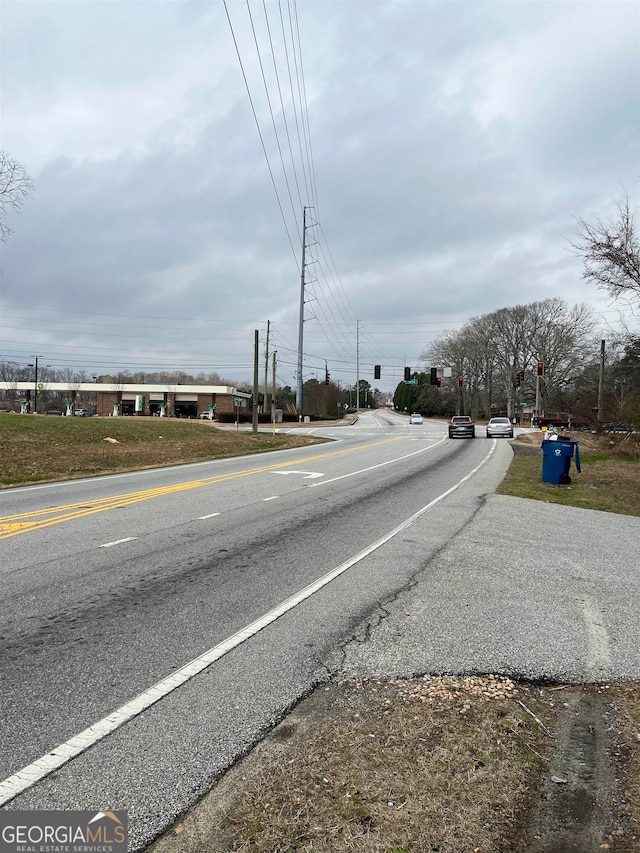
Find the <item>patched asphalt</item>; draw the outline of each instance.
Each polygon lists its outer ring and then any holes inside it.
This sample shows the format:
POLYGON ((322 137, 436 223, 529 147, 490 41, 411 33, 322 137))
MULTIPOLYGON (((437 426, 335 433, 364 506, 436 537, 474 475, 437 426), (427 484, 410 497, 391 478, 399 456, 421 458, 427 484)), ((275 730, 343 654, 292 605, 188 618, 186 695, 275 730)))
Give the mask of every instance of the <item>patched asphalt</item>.
MULTIPOLYGON (((346 674, 388 677, 426 673, 501 673, 524 679, 576 683, 640 679, 640 518, 492 494, 467 525, 423 566, 411 587, 383 606, 387 613, 363 643, 355 641, 346 646, 341 670, 346 674)), ((426 515, 411 528, 418 555, 421 536, 428 540, 432 518, 426 515)))

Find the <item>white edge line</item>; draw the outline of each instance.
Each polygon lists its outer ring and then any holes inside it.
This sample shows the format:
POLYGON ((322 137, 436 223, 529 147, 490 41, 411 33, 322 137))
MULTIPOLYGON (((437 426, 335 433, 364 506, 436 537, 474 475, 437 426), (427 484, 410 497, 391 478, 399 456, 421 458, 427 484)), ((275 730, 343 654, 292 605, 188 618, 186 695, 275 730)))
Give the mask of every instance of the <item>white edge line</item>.
POLYGON ((128 537, 122 539, 113 541, 108 543, 101 544, 99 547, 106 548, 131 541, 133 541, 139 537, 128 537))
POLYGON ((382 537, 357 554, 281 603, 258 619, 243 628, 216 646, 191 661, 117 709, 11 776, 0 782, 0 806, 3 806, 48 775, 85 751, 154 704, 219 659, 324 587, 403 531, 466 482, 485 465, 495 450, 495 440, 489 451, 477 466, 458 482, 382 537))

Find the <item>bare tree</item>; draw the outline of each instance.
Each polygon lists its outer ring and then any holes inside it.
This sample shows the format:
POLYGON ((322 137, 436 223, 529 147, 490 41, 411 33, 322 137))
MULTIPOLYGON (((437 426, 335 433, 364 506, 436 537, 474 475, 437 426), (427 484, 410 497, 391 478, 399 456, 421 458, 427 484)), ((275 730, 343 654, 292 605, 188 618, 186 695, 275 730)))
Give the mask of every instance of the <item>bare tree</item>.
POLYGON ((12 232, 11 228, 4 222, 6 213, 10 210, 18 210, 30 196, 33 188, 32 181, 20 163, 15 160, 4 151, 0 151, 0 241, 6 241, 12 232))
POLYGON ((521 401, 532 403, 536 393, 536 362, 543 361, 545 374, 542 396, 557 400, 583 369, 585 353, 591 351, 592 318, 587 305, 577 305, 570 308, 562 299, 556 297, 537 302, 500 309, 489 314, 473 318, 459 330, 442 333, 421 356, 427 365, 448 365, 455 369, 455 375, 463 377, 462 400, 465 410, 475 416, 483 410, 487 416, 494 411, 505 411, 513 417, 521 401), (517 377, 524 371, 524 385, 517 377))
POLYGON ((640 300, 640 241, 628 194, 624 193, 617 203, 617 215, 615 219, 607 222, 598 219, 591 223, 583 219, 577 219, 580 230, 578 241, 570 245, 584 261, 583 278, 594 282, 614 299, 626 297, 633 301, 640 300))

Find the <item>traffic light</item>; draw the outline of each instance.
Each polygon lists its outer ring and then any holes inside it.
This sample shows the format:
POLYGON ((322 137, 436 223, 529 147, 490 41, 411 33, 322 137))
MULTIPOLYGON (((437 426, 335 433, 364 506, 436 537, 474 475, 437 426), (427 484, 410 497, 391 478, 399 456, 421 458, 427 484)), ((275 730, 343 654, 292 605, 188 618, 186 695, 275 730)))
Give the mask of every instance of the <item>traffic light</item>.
POLYGON ((462 388, 464 383, 463 376, 459 376, 458 379, 458 387, 461 388, 462 388))
POLYGON ((374 379, 380 379, 381 377, 381 366, 379 365, 374 365, 374 379))
POLYGON ((537 365, 537 376, 541 377, 544 376, 544 362, 538 360, 537 365))
POLYGON ((437 377, 437 379, 436 383, 438 388, 440 388, 442 384, 442 379, 441 377, 437 377))
POLYGON ((330 383, 330 374, 328 370, 327 366, 325 366, 325 385, 329 385, 330 383))
POLYGON ((406 366, 404 368, 404 380, 407 381, 411 379, 411 368, 406 366))
POLYGON ((522 386, 524 384, 525 380, 525 371, 520 369, 517 373, 517 383, 518 387, 522 386))
POLYGON ((437 369, 436 367, 432 367, 430 370, 430 384, 432 385, 436 385, 438 384, 437 369))

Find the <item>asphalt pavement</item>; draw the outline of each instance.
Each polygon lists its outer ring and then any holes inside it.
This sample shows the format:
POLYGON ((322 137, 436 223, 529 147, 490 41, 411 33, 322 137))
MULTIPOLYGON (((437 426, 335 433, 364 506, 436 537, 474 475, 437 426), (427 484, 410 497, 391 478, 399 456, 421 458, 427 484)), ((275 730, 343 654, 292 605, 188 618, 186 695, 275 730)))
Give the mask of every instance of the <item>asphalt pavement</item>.
MULTIPOLYGON (((335 582, 341 586, 340 599, 350 600, 361 585, 386 573, 391 590, 396 572, 411 576, 398 593, 381 596, 378 608, 353 628, 353 635, 322 666, 334 679, 349 676, 394 678, 433 674, 503 674, 524 681, 582 684, 640 680, 640 518, 494 494, 510 459, 503 453, 488 473, 485 498, 478 503, 478 492, 463 485, 450 499, 414 521, 409 528, 335 582), (461 530, 452 522, 453 514, 467 518, 461 530)), ((183 836, 165 835, 156 853, 200 850, 198 828, 207 833, 211 820, 207 804, 216 807, 215 788, 211 801, 206 797, 183 836)), ((319 612, 306 614, 306 620, 320 619, 327 611, 321 596, 308 604, 319 612)))
MULTIPOLYGON (((385 614, 365 642, 353 641, 345 648, 342 669, 345 674, 390 677, 428 673, 504 673, 518 678, 574 683, 640 679, 640 518, 492 494, 464 528, 422 566, 413 585, 383 607, 385 614)), ((410 528, 417 552, 422 538, 428 541, 433 518, 425 515, 410 528)))
MULTIPOLYGON (((464 502, 463 491, 456 510, 468 513, 468 522, 434 553, 434 525, 447 529, 451 504, 415 521, 405 539, 399 538, 370 557, 365 572, 404 560, 414 564, 414 582, 391 600, 381 602, 380 610, 354 633, 354 639, 336 653, 341 675, 392 677, 445 673, 499 673, 523 680, 574 683, 640 680, 640 518, 489 493, 480 509, 464 502)), ((495 473, 494 489, 505 474, 498 469, 495 473)))

